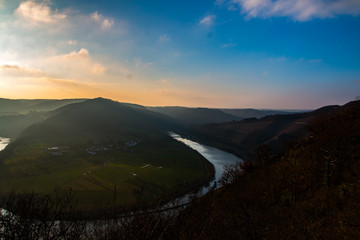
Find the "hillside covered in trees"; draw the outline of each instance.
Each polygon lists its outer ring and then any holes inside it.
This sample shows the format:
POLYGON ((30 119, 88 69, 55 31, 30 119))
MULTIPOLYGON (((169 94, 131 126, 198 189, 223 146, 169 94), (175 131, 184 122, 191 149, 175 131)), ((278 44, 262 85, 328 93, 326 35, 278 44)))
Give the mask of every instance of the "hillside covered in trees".
POLYGON ((250 163, 231 167, 223 177, 224 187, 199 200, 180 214, 176 221, 172 236, 177 236, 181 239, 348 239, 359 239, 360 233, 360 101, 355 101, 347 104, 329 113, 319 113, 308 127, 309 135, 297 141, 290 145, 275 157, 269 157, 265 147, 259 148, 257 152, 257 160, 254 164, 250 163))

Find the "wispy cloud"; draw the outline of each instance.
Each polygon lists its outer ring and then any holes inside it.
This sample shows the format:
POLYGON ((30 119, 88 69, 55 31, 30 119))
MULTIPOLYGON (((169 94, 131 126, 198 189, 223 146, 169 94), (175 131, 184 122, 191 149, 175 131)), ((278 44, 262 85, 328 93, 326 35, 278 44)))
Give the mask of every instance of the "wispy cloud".
POLYGON ((20 64, 6 64, 0 65, 0 72, 6 76, 27 77, 49 77, 64 76, 64 78, 85 79, 96 79, 97 76, 104 74, 106 70, 105 66, 101 63, 93 59, 87 49, 83 48, 78 51, 79 52, 74 51, 67 54, 51 56, 46 58, 33 59, 32 64, 33 66, 40 65, 41 69, 34 67, 25 67, 20 64))
POLYGON ((99 21, 101 20, 102 16, 99 14, 98 13, 96 10, 95 12, 91 14, 91 19, 98 22, 99 21))
POLYGON ((237 46, 237 44, 233 43, 227 43, 220 46, 223 48, 232 48, 237 46))
POLYGON ((68 54, 61 55, 50 58, 49 62, 52 64, 56 64, 57 63, 59 68, 61 67, 64 69, 72 69, 74 73, 75 72, 81 70, 88 73, 90 72, 96 74, 103 74, 106 70, 106 68, 100 63, 96 61, 91 58, 88 50, 84 48, 82 48, 77 52, 72 52, 68 54))
POLYGON ((31 1, 26 1, 21 3, 17 9, 15 11, 16 15, 25 20, 29 24, 37 25, 42 24, 49 24, 56 23, 66 18, 68 16, 64 13, 60 13, 57 11, 52 11, 50 7, 48 6, 48 2, 45 1, 40 3, 30 0, 31 1))
POLYGON ((199 25, 202 26, 206 27, 210 27, 214 24, 216 19, 216 15, 207 15, 207 16, 200 20, 199 25))
POLYGON ((112 28, 113 24, 114 26, 114 21, 111 19, 104 19, 104 21, 102 23, 101 28, 104 29, 108 29, 112 28))
POLYGON ((158 42, 161 43, 166 43, 171 41, 171 39, 168 35, 167 33, 163 33, 165 34, 161 34, 158 39, 158 42))
POLYGON ((215 0, 215 5, 223 6, 222 5, 227 1, 225 0, 215 0))
POLYGON ((91 14, 91 19, 99 23, 101 23, 101 28, 105 30, 107 29, 111 29, 112 28, 114 24, 114 20, 110 18, 106 18, 104 17, 96 11, 95 12, 91 14))
POLYGON ((259 18, 282 17, 288 17, 297 21, 307 21, 316 18, 331 18, 340 15, 352 15, 356 16, 360 14, 360 0, 334 0, 330 1, 326 0, 223 0, 216 0, 215 5, 226 5, 232 9, 239 8, 244 15, 249 18, 259 18))
POLYGON ((5 72, 7 75, 16 76, 45 76, 46 74, 41 71, 37 69, 24 67, 17 65, 3 64, 5 65, 0 65, 0 70, 1 72, 5 72))
POLYGON ((147 68, 153 65, 153 62, 144 62, 140 59, 138 58, 134 58, 133 61, 135 67, 138 68, 147 68))

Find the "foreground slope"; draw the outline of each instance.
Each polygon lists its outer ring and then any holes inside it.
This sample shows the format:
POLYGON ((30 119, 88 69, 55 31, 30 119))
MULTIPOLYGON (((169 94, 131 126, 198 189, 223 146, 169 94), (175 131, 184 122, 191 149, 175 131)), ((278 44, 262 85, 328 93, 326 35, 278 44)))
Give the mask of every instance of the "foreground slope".
POLYGON ((125 204, 130 204, 137 200, 147 202, 151 201, 162 195, 167 195, 181 189, 190 189, 204 182, 212 176, 211 168, 204 159, 192 150, 168 136, 167 131, 177 126, 166 116, 152 112, 142 107, 116 102, 106 99, 98 98, 79 103, 71 104, 55 110, 49 118, 24 130, 15 141, 10 144, 0 155, 0 186, 3 191, 15 190, 20 191, 51 192, 54 188, 73 189, 85 204, 94 205, 101 203, 106 204, 111 200, 116 189, 118 203, 125 204))
POLYGON ((168 238, 176 237, 180 239, 360 239, 360 204, 360 101, 355 101, 329 113, 318 114, 311 123, 309 127, 310 131, 308 137, 302 139, 287 148, 284 153, 274 158, 265 155, 259 156, 258 162, 251 168, 243 166, 244 174, 237 170, 229 171, 233 179, 226 186, 204 197, 186 209, 175 221, 174 226, 168 238))

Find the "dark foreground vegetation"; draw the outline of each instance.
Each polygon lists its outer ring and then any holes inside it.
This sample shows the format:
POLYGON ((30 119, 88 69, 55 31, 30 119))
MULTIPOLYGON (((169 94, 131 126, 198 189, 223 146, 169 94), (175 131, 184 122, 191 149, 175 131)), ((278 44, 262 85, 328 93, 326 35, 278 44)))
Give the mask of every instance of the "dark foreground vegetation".
POLYGON ((224 176, 223 180, 226 186, 201 199, 180 214, 175 232, 184 239, 194 238, 199 239, 360 239, 360 107, 360 101, 348 104, 330 113, 319 113, 309 126, 309 136, 292 143, 277 156, 269 157, 267 146, 259 147, 257 151, 258 159, 254 164, 247 164, 230 168, 224 176), (237 169, 244 169, 244 175, 237 169))
MULTIPOLYGON (((38 239, 41 235, 45 239, 220 239, 360 239, 360 101, 355 101, 329 112, 319 112, 308 126, 308 135, 287 145, 283 150, 274 155, 269 153, 269 149, 265 144, 256 149, 257 161, 229 167, 222 178, 223 187, 194 201, 181 211, 162 211, 160 207, 147 214, 139 212, 131 217, 118 219, 118 221, 97 221, 90 227, 83 221, 64 222, 64 229, 60 228, 61 224, 52 232, 48 226, 58 217, 46 208, 31 205, 31 198, 13 208, 5 202, 17 203, 17 200, 3 201, 0 206, 17 215, 15 220, 5 214, 0 221, 2 225, 0 238, 9 239, 38 239), (35 214, 26 209, 39 209, 35 214), (18 207, 22 211, 15 211, 18 207)), ((71 209, 71 207, 58 207, 55 200, 54 209, 71 209)))

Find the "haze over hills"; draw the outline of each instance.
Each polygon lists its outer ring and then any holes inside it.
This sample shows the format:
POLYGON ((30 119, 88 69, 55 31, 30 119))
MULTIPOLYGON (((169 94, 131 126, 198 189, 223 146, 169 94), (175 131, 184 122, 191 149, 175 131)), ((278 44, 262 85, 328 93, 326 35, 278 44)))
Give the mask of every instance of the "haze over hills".
POLYGON ((270 115, 287 114, 303 112, 311 110, 267 110, 263 110, 248 108, 244 108, 246 109, 219 109, 224 112, 238 117, 243 119, 246 118, 261 118, 270 115))
POLYGON ((195 108, 181 107, 178 106, 174 107, 146 107, 152 111, 158 112, 171 117, 175 119, 180 123, 184 125, 202 124, 211 123, 217 123, 235 121, 247 118, 260 118, 271 115, 285 114, 289 114, 310 111, 308 110, 264 110, 248 108, 246 109, 232 109, 218 108, 220 109, 212 108, 195 108))
POLYGON ((60 100, 44 99, 37 99, 33 100, 21 99, 16 100, 12 99, 8 99, 0 98, 0 116, 2 115, 21 114, 25 114, 31 111, 49 111, 54 110, 60 107, 73 103, 82 102, 86 100, 87 99, 64 99, 60 100))
POLYGON ((36 123, 38 123, 44 120, 50 116, 50 112, 31 112, 26 114, 22 114, 6 115, 0 116, 0 136, 10 138, 14 140, 21 132, 30 126, 36 123))
POLYGON ((165 115, 169 116, 173 118, 178 122, 185 125, 200 124, 208 123, 213 122, 226 122, 235 120, 239 120, 240 118, 217 109, 203 108, 198 108, 176 107, 148 107, 149 110, 161 113, 165 115))

